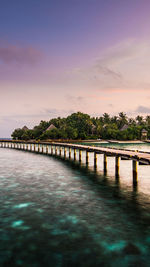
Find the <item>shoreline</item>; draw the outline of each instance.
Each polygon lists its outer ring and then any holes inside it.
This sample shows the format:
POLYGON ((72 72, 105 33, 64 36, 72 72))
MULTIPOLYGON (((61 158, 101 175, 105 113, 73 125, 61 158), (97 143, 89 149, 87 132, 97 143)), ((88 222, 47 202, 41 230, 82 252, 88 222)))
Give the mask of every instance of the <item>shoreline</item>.
POLYGON ((85 141, 83 140, 79 142, 90 143, 96 143, 101 144, 99 143, 113 144, 113 143, 115 144, 119 143, 118 144, 126 143, 124 144, 134 144, 132 143, 137 144, 139 144, 150 143, 150 141, 135 140, 125 140, 127 141, 119 140, 85 140, 85 141))

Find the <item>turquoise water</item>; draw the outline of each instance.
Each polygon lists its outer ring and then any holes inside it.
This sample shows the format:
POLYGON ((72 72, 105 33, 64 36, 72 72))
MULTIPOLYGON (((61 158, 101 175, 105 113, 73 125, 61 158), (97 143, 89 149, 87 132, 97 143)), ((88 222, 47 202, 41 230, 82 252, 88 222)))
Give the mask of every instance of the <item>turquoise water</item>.
POLYGON ((0 148, 0 262, 0 266, 115 266, 149 266, 150 258, 150 193, 149 176, 150 166, 139 166, 139 183, 137 187, 133 188, 132 183, 131 168, 130 170, 131 161, 121 161, 120 172, 120 180, 115 180, 113 171, 114 167, 114 162, 113 158, 109 158, 108 163, 109 168, 107 176, 103 176, 102 165, 102 158, 101 154, 98 159, 99 167, 96 173, 92 168, 93 156, 91 152, 89 168, 84 166, 85 156, 83 152, 83 165, 65 160, 49 156, 41 155, 15 150, 0 148))
POLYGON ((96 143, 98 142, 94 143, 95 142, 89 143, 83 142, 82 144, 93 146, 97 146, 108 147, 117 148, 126 149, 144 151, 150 152, 150 143, 96 143))

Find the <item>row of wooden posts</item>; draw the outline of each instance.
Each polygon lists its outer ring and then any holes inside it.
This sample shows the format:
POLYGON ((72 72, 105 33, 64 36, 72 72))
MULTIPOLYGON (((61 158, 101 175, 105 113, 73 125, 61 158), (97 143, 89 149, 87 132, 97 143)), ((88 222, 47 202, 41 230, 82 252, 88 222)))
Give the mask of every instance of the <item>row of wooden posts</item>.
MULTIPOLYGON (((82 151, 85 151, 86 153, 86 165, 90 164, 89 163, 89 151, 83 149, 68 147, 51 143, 52 144, 45 144, 33 143, 35 144, 29 143, 31 144, 25 143, 5 142, 1 142, 0 145, 0 147, 4 147, 18 149, 29 151, 37 153, 48 154, 58 156, 58 154, 61 158, 62 154, 62 147, 63 149, 64 155, 63 155, 66 160, 67 148, 68 150, 68 155, 70 160, 72 159, 71 154, 71 149, 73 149, 73 160, 76 161, 77 159, 77 150, 79 151, 79 155, 78 159, 81 164, 82 158, 82 151), (50 147, 50 152, 49 150, 50 147), (59 154, 58 152, 59 149, 59 154)), ((133 159, 132 160, 132 169, 133 183, 136 184, 137 182, 138 177, 137 174, 137 160, 133 159)), ((119 177, 119 173, 120 157, 116 155, 115 158, 115 176, 117 180, 119 177)), ((103 167, 104 173, 106 176, 107 172, 107 155, 105 152, 103 155, 103 167)), ((94 152, 94 167, 96 170, 97 166, 97 157, 98 153, 94 152)))

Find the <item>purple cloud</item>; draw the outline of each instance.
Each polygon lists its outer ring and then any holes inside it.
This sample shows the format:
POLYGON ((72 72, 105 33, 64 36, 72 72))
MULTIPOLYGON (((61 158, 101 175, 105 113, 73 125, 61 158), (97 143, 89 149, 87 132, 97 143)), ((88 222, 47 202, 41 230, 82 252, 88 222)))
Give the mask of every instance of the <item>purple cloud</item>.
POLYGON ((142 106, 138 106, 138 109, 137 107, 136 112, 148 114, 146 113, 150 113, 150 108, 148 107, 142 106))
POLYGON ((34 64, 38 62, 41 58, 42 54, 39 50, 34 48, 35 47, 25 47, 10 45, 6 46, 8 47, 0 47, 0 62, 7 64, 13 63, 24 64, 34 64))

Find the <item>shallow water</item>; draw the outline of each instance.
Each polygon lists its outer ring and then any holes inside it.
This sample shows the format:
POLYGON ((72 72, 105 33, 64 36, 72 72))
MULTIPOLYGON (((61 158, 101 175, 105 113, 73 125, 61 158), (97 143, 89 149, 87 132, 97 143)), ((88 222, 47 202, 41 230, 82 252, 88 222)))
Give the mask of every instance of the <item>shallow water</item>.
POLYGON ((85 157, 83 152, 83 165, 54 157, 36 154, 15 150, 0 148, 0 242, 0 266, 115 266, 149 266, 150 258, 150 185, 149 177, 150 166, 139 166, 139 182, 136 188, 132 187, 131 161, 121 161, 120 172, 120 180, 115 180, 114 173, 114 158, 108 158, 108 172, 107 176, 103 176, 102 163, 102 156, 100 155, 98 159, 98 169, 96 173, 93 169, 93 156, 91 152, 89 168, 84 167, 85 157))

